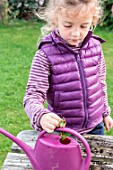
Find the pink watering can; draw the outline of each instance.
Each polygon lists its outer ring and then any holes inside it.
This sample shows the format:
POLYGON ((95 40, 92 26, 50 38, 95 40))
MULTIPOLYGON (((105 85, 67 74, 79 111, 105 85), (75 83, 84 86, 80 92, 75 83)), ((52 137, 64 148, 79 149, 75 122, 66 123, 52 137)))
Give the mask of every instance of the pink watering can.
POLYGON ((0 129, 0 133, 4 135, 9 138, 19 146, 20 146, 23 151, 25 152, 29 159, 31 163, 34 170, 88 170, 90 165, 91 157, 90 147, 89 146, 87 142, 80 134, 75 131, 68 128, 58 128, 54 130, 60 132, 65 132, 69 133, 79 139, 83 144, 85 148, 86 152, 86 157, 84 158, 83 159, 79 143, 73 138, 71 137, 67 137, 63 140, 61 142, 61 136, 60 136, 57 134, 48 134, 45 130, 40 133, 36 142, 35 147, 34 149, 27 145, 22 141, 3 129, 1 127, 0 129))

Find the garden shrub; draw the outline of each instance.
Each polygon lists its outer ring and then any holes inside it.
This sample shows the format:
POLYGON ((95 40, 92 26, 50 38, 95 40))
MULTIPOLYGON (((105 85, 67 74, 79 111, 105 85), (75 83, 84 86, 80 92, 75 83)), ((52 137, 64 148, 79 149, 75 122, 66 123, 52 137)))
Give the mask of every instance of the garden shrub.
POLYGON ((104 15, 102 21, 102 25, 103 27, 108 29, 109 30, 113 30, 113 0, 102 0, 103 2, 104 11, 104 15))
POLYGON ((26 20, 30 18, 34 17, 34 11, 37 11, 40 6, 41 6, 43 7, 46 3, 47 0, 8 0, 9 8, 10 11, 9 14, 11 18, 26 19, 26 20))

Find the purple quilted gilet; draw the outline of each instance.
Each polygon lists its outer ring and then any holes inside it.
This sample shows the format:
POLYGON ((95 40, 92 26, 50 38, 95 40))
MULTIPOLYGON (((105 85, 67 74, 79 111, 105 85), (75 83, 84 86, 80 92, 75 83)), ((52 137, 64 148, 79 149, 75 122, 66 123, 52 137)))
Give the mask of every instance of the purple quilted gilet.
POLYGON ((62 117, 65 117, 67 124, 66 126, 75 130, 80 131, 90 128, 92 128, 102 121, 102 114, 104 110, 104 105, 103 101, 102 88, 99 79, 98 67, 98 63, 101 57, 101 43, 104 41, 98 37, 92 36, 92 32, 89 32, 83 43, 80 52, 75 52, 60 38, 56 34, 54 30, 52 33, 45 37, 43 39, 39 46, 44 52, 48 58, 51 65, 51 75, 49 78, 50 87, 47 93, 48 106, 51 111, 57 114, 62 117))

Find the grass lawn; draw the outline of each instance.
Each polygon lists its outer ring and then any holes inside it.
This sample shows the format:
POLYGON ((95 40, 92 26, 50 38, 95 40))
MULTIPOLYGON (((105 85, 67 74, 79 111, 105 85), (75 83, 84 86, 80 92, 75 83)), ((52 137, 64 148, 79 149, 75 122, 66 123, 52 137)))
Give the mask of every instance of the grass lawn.
MULTIPOLYGON (((15 21, 17 22, 12 23, 7 26, 0 26, 0 126, 15 135, 16 135, 21 131, 25 129, 31 129, 30 123, 28 118, 24 111, 22 101, 23 103, 23 97, 25 93, 25 90, 28 78, 30 66, 31 66, 32 59, 37 49, 37 39, 39 38, 40 34, 40 28, 42 24, 41 22, 34 23, 28 22, 19 22, 15 21)), ((112 69, 113 65, 113 47, 112 49, 113 43, 112 44, 113 39, 113 35, 112 32, 108 32, 99 29, 95 31, 96 34, 107 40, 107 41, 108 42, 103 44, 103 48, 107 66, 107 81, 108 89, 109 103, 112 109, 113 105, 112 96, 113 96, 113 92, 112 88, 113 84, 113 73, 112 69)), ((7 154, 10 150, 12 143, 10 140, 5 137, 1 135, 0 136, 0 169, 2 165, 5 158, 7 154)), ((106 134, 113 135, 113 130, 106 134)), ((113 113, 112 116, 113 118, 113 113)))

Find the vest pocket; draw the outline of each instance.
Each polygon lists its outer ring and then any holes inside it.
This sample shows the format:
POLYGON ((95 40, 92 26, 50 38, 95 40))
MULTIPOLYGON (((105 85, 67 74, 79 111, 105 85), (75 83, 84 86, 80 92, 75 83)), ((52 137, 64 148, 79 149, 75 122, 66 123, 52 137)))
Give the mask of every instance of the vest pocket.
POLYGON ((59 97, 59 93, 57 92, 55 92, 54 99, 54 107, 57 108, 58 106, 59 97))

